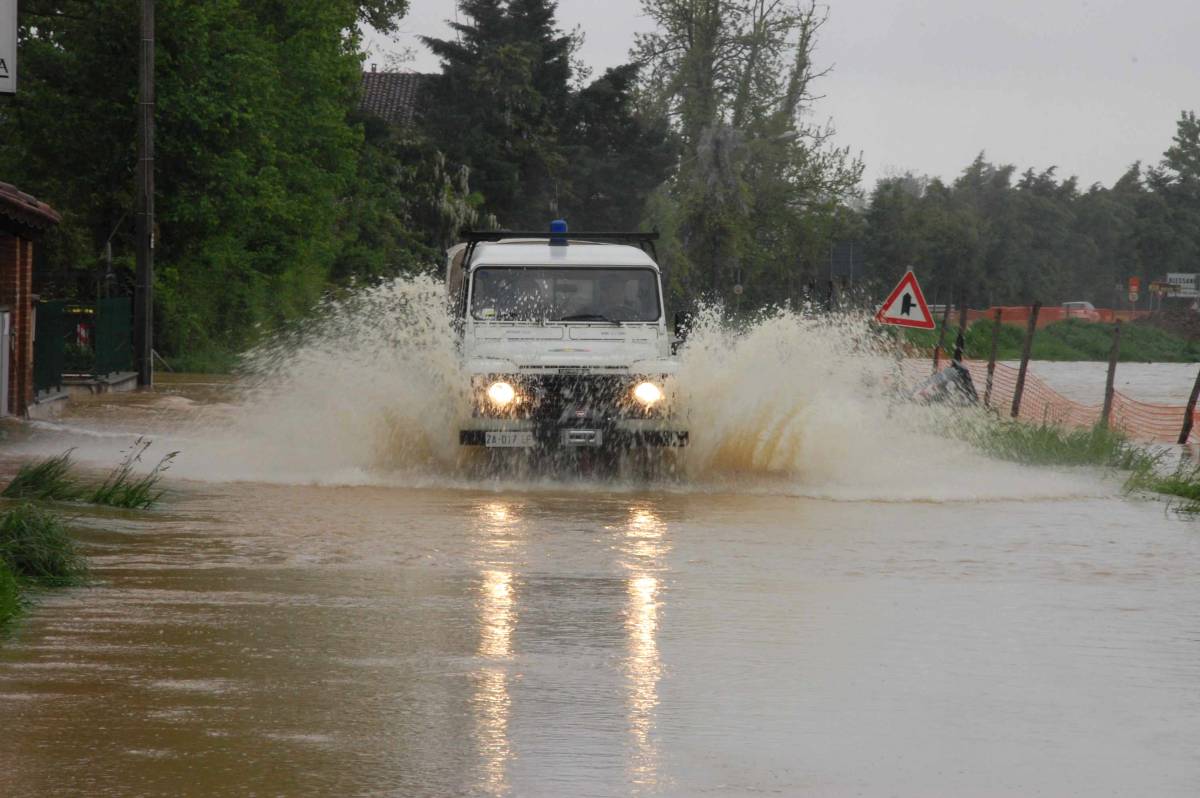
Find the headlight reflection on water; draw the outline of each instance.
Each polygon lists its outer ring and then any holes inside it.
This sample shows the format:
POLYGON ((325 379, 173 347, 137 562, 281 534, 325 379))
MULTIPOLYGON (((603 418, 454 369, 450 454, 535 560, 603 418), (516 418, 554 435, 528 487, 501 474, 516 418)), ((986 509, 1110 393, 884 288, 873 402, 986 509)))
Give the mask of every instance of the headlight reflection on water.
POLYGON ((491 561, 480 574, 475 597, 479 627, 478 655, 483 661, 476 673, 474 702, 476 727, 474 735, 480 758, 484 791, 489 794, 504 794, 509 790, 508 768, 514 755, 509 728, 512 709, 509 668, 513 655, 513 634, 517 622, 516 589, 510 551, 518 542, 521 518, 519 508, 509 503, 493 500, 479 506, 480 551, 491 561))
POLYGON ((666 525, 651 507, 634 507, 625 526, 623 549, 626 569, 631 573, 626 583, 626 627, 629 651, 626 668, 629 685, 629 725, 634 745, 634 760, 631 765, 633 781, 641 785, 652 785, 658 782, 659 754, 654 732, 657 723, 658 685, 662 675, 662 666, 657 642, 660 623, 659 612, 661 585, 657 574, 664 566, 662 559, 670 549, 665 537, 666 525))
POLYGON ((509 736, 509 722, 512 702, 509 689, 507 668, 503 662, 512 656, 512 634, 515 623, 515 614, 512 575, 509 571, 493 570, 484 573, 479 598, 481 633, 478 651, 480 656, 489 660, 479 671, 475 697, 477 726, 476 737, 482 762, 484 779, 488 792, 495 794, 503 792, 507 789, 507 770, 512 754, 509 736))

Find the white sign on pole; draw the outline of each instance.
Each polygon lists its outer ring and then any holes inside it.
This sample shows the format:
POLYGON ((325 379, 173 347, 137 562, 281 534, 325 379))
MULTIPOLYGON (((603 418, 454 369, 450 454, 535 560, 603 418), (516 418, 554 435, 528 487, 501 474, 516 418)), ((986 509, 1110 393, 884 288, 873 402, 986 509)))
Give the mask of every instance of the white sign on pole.
POLYGON ((15 94, 17 85, 17 6, 18 0, 0 0, 0 94, 15 94))

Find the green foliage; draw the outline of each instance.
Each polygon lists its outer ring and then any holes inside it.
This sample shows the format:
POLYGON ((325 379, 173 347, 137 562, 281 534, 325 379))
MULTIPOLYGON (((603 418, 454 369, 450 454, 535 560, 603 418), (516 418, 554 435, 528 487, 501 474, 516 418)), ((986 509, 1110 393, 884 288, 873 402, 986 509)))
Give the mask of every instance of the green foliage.
POLYGON ((964 423, 955 427, 954 432, 991 456, 1020 463, 1048 466, 1097 466, 1127 473, 1123 489, 1128 493, 1154 493, 1180 500, 1175 509, 1190 514, 1200 513, 1200 467, 1185 458, 1165 474, 1162 467, 1166 455, 1132 443, 1115 431, 1097 426, 1090 429, 1070 429, 1044 424, 1033 424, 989 418, 981 423, 964 423))
POLYGON ((452 23, 455 39, 422 38, 425 44, 441 59, 443 70, 426 98, 424 115, 430 136, 444 146, 452 163, 470 166, 473 182, 486 198, 486 209, 507 227, 543 227, 554 206, 566 164, 557 130, 569 101, 572 57, 578 42, 557 30, 553 2, 546 0, 460 0, 461 22, 452 23))
MULTIPOLYGON (((369 278, 429 266, 431 247, 442 243, 416 215, 422 200, 440 208, 445 181, 413 168, 425 153, 377 147, 364 142, 363 120, 351 114, 358 101, 361 70, 356 20, 390 31, 407 8, 407 0, 304 0, 279 4, 271 0, 161 0, 157 3, 156 90, 157 347, 165 356, 239 351, 276 326, 307 313, 333 281, 369 278)), ((138 4, 135 0, 32 0, 21 7, 22 89, 0 117, 0 169, 6 178, 57 207, 65 221, 39 248, 38 291, 46 296, 94 297, 104 243, 112 239, 116 292, 132 292, 138 4)))
POLYGON ((965 428, 965 437, 988 454, 1001 459, 1030 464, 1076 466, 1091 465, 1109 467, 1141 473, 1154 467, 1155 459, 1143 450, 1131 444, 1117 432, 1098 426, 1088 429, 1067 429, 1052 425, 990 419, 985 423, 965 428))
POLYGON ((164 492, 157 487, 178 452, 167 453, 146 475, 138 476, 134 474, 134 468, 151 444, 149 440, 140 437, 127 451, 123 460, 108 476, 102 484, 90 492, 87 500, 95 504, 134 509, 147 509, 159 501, 164 492))
POLYGON ((4 489, 0 496, 12 499, 67 501, 78 499, 83 491, 71 473, 71 449, 59 455, 29 464, 22 465, 14 478, 4 489))
POLYGON ((17 580, 5 561, 0 560, 0 630, 4 627, 8 622, 20 612, 21 606, 20 588, 17 580))
POLYGON ((829 146, 833 130, 806 122, 812 101, 812 84, 821 74, 812 66, 817 34, 826 19, 814 6, 735 0, 725 3, 698 3, 687 0, 644 0, 643 9, 658 28, 638 38, 634 53, 645 66, 642 94, 648 112, 671 118, 683 152, 676 176, 652 199, 650 221, 674 232, 675 246, 666 248, 662 259, 675 293, 692 300, 701 295, 736 306, 744 301, 753 306, 797 301, 823 272, 832 239, 855 228, 852 214, 844 213, 843 202, 855 196, 863 165, 846 150, 829 146), (734 294, 734 285, 743 285, 743 295, 734 294))
MULTIPOLYGON (((1113 325, 1069 319, 1042 328, 1035 333, 1032 358, 1036 360, 1059 361, 1107 361, 1111 350, 1113 325)), ((1122 326, 1119 362, 1200 362, 1200 341, 1190 340, 1154 326, 1136 323, 1122 326)), ((993 326, 990 321, 978 321, 969 327, 965 337, 965 355, 973 359, 988 359, 990 352, 993 326)), ((998 360, 1016 360, 1020 358, 1025 331, 1022 326, 1002 323, 998 345, 998 360)), ((934 330, 905 330, 906 341, 915 346, 931 350, 936 343, 941 324, 934 330)), ((958 327, 952 325, 946 332, 944 351, 953 352, 958 327)))
POLYGON ((1185 460, 1169 473, 1160 474, 1153 470, 1148 470, 1135 474, 1126 485, 1127 490, 1157 493, 1180 500, 1177 508, 1183 512, 1194 515, 1200 512, 1200 467, 1185 460))
POLYGON ((231 374, 236 370, 240 362, 239 356, 228 351, 212 348, 205 349, 190 349, 178 355, 167 357, 165 361, 170 371, 178 373, 203 374, 231 374))
POLYGON ((133 471, 152 442, 141 437, 125 452, 121 462, 100 485, 88 488, 81 485, 72 473, 71 450, 57 456, 22 466, 14 478, 0 495, 9 499, 63 501, 83 500, 91 503, 119 507, 145 509, 157 503, 163 492, 157 488, 164 474, 179 452, 167 453, 146 475, 137 476, 133 471))
POLYGON ((666 179, 675 161, 676 151, 665 118, 636 113, 635 100, 639 68, 631 64, 610 69, 601 77, 572 95, 564 128, 560 133, 567 165, 559 201, 560 211, 565 218, 578 220, 589 230, 634 230, 640 228, 647 199, 666 179))
POLYGON ((86 564, 69 536, 61 519, 55 514, 31 504, 22 504, 4 513, 0 518, 0 559, 12 574, 41 586, 58 586, 76 584, 86 575, 86 564))

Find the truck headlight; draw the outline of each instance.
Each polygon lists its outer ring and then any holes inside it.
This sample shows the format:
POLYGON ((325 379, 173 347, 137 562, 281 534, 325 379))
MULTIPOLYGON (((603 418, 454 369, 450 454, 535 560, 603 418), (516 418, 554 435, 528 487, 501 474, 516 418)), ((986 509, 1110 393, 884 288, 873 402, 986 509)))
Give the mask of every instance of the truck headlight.
POLYGON ((502 408, 507 406, 513 402, 516 396, 515 388, 509 383, 504 381, 495 381, 487 388, 487 394, 492 403, 498 407, 502 408))
POLYGON ((633 393, 634 397, 643 405, 647 407, 651 407, 663 399, 663 392, 661 388, 652 382, 645 381, 640 383, 634 388, 633 393))

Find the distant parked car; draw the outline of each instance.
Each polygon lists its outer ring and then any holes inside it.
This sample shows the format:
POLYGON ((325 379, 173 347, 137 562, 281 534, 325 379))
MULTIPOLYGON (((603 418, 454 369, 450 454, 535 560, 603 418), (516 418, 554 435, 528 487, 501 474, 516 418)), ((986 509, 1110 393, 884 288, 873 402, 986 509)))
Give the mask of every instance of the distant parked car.
POLYGON ((1065 318, 1071 318, 1094 322, 1101 321, 1101 316, 1092 303, 1085 301, 1074 301, 1072 302, 1065 302, 1062 306, 1065 318))

